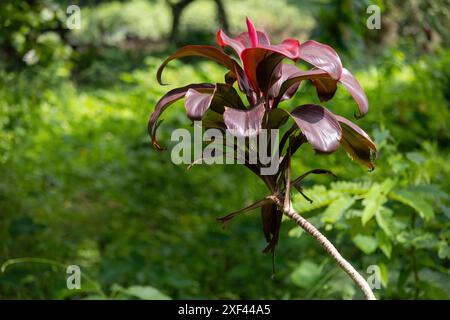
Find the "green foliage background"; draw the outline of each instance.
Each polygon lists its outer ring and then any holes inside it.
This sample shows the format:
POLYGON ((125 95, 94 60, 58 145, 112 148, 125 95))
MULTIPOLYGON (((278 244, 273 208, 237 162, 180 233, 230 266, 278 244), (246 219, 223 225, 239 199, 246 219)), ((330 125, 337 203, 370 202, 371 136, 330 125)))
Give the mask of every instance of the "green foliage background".
MULTIPOLYGON (((225 230, 214 219, 253 202, 266 194, 263 185, 241 166, 197 166, 189 171, 170 162, 170 152, 158 153, 151 148, 146 130, 146 122, 158 98, 170 88, 187 83, 222 80, 224 70, 215 64, 197 60, 187 64, 178 61, 170 64, 164 76, 170 87, 160 87, 155 80, 156 69, 174 45, 164 41, 170 29, 170 10, 164 0, 114 1, 80 1, 82 30, 65 30, 66 2, 42 1, 3 1, 0 7, 0 263, 6 263, 0 275, 0 299, 73 299, 118 298, 163 299, 167 298, 250 299, 350 299, 363 298, 355 286, 314 241, 288 220, 283 223, 276 259, 276 277, 271 279, 271 257, 260 252, 265 246, 258 211, 233 220, 225 230), (67 290, 65 265, 79 265, 84 273, 81 290, 67 290)), ((370 113, 357 123, 373 136, 380 151, 374 172, 369 173, 340 151, 330 156, 318 156, 307 146, 296 155, 293 169, 296 176, 312 168, 330 168, 339 178, 311 177, 305 183, 305 193, 315 201, 311 204, 296 194, 294 207, 322 230, 350 262, 368 278, 368 266, 379 266, 381 285, 374 293, 381 299, 448 299, 450 295, 449 258, 450 178, 450 50, 448 46, 449 1, 391 1, 289 1, 225 1, 232 33, 241 32, 246 14, 277 40, 290 35, 304 41, 310 37, 335 45, 345 65, 357 75, 370 100, 370 113), (382 10, 383 27, 380 31, 365 29, 366 6, 377 3, 382 10), (429 26, 433 33, 431 40, 419 26, 429 26)), ((195 0, 183 13, 180 32, 185 43, 212 43, 217 24, 213 1, 195 0)), ((169 148, 172 129, 189 126, 181 102, 168 110, 159 134, 169 148)), ((347 93, 339 89, 335 98, 325 105, 336 113, 351 117, 356 107, 347 93)), ((312 86, 304 85, 295 99, 286 108, 309 102, 319 103, 312 86)))

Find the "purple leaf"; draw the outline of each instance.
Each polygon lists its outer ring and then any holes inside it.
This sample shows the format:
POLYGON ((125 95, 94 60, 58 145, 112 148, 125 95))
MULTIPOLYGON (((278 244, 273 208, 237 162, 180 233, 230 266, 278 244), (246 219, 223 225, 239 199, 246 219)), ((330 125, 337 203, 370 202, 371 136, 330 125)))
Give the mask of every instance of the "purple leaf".
POLYGON ((261 209, 261 215, 263 227, 263 232, 266 240, 268 244, 263 251, 264 253, 270 252, 274 252, 275 248, 278 243, 279 235, 279 231, 281 226, 281 222, 283 214, 280 211, 277 206, 272 203, 264 205, 261 209))
POLYGON ((183 98, 189 89, 193 89, 197 90, 201 92, 210 93, 214 92, 215 86, 211 84, 207 83, 201 83, 199 84, 191 84, 184 87, 177 88, 172 90, 167 93, 158 101, 154 110, 150 117, 148 124, 148 131, 152 138, 152 143, 154 147, 158 150, 162 150, 162 147, 158 143, 156 137, 156 133, 158 120, 160 116, 164 111, 168 107, 179 99, 183 98))
POLYGON ((261 103, 250 110, 239 110, 227 107, 225 107, 224 118, 225 125, 232 135, 239 137, 246 137, 258 135, 260 131, 263 117, 265 112, 264 104, 261 103))
POLYGON ((246 109, 240 97, 232 85, 217 83, 214 92, 200 92, 194 89, 189 89, 186 94, 185 105, 188 117, 192 120, 202 120, 205 113, 209 108, 220 114, 223 114, 225 106, 237 109, 246 110, 246 109))
POLYGON ((291 114, 291 115, 305 137, 315 150, 321 153, 331 153, 337 149, 342 135, 341 127, 333 114, 325 108, 321 106, 312 104, 308 104, 296 108, 291 114))
POLYGON ((342 131, 342 137, 341 144, 352 159, 362 164, 367 166, 370 170, 374 170, 374 165, 372 161, 376 154, 376 147, 374 143, 366 132, 365 132, 358 126, 352 122, 345 118, 337 115, 334 115, 341 125, 342 131))
POLYGON ((342 64, 340 59, 334 49, 327 45, 322 44, 312 40, 310 40, 300 45, 299 54, 300 59, 301 59, 322 70, 327 72, 333 79, 337 80, 341 77, 342 71, 342 64))
POLYGON ((211 93, 202 93, 194 89, 190 89, 186 92, 185 101, 185 106, 188 117, 192 120, 201 120, 204 114, 209 107, 215 94, 211 93))
POLYGON ((311 81, 315 87, 320 101, 322 102, 327 101, 333 98, 337 89, 337 81, 331 78, 327 78, 323 77, 324 78, 311 79, 311 81))
POLYGON ((343 68, 342 75, 339 81, 348 91, 352 96, 356 102, 358 106, 359 112, 359 117, 364 116, 368 111, 368 100, 366 95, 359 83, 353 75, 345 68, 343 68))
POLYGON ((188 45, 183 47, 178 50, 164 61, 159 68, 157 72, 157 79, 160 84, 163 84, 161 78, 162 72, 167 64, 172 60, 184 57, 191 56, 196 56, 205 57, 215 61, 218 63, 223 65, 229 69, 229 70, 234 72, 234 60, 227 55, 221 50, 213 46, 201 45, 188 45))
MULTIPOLYGON (((236 53, 239 57, 244 49, 252 47, 250 38, 248 32, 244 32, 240 34, 236 37, 232 38, 228 36, 220 29, 216 34, 216 41, 222 48, 226 46, 231 47, 236 53)), ((258 43, 265 45, 270 45, 270 41, 265 33, 261 31, 257 31, 258 43)))
MULTIPOLYGON (((287 78, 281 85, 275 100, 275 105, 284 98, 283 97, 287 98, 290 95, 285 96, 285 94, 295 86, 298 86, 302 80, 309 79, 317 79, 325 77, 329 77, 325 71, 318 69, 314 69, 305 71, 299 69, 295 70, 290 68, 289 73, 287 78)), ((274 88, 274 94, 276 89, 274 88)))

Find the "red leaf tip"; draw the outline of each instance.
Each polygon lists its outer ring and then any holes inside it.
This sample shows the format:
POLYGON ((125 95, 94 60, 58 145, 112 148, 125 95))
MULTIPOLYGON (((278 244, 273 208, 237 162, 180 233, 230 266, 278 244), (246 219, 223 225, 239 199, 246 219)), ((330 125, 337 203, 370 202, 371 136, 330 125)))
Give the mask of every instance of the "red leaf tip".
POLYGON ((246 22, 248 30, 249 37, 251 41, 252 45, 252 47, 258 47, 259 44, 258 37, 256 30, 253 23, 252 22, 247 16, 246 18, 246 22))

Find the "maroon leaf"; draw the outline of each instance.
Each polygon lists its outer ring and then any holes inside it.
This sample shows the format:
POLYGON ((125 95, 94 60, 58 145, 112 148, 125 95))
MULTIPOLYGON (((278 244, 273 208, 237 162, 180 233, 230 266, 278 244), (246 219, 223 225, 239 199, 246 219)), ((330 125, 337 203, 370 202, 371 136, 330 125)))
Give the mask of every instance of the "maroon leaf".
POLYGON ((315 150, 321 153, 329 153, 334 151, 338 148, 342 133, 340 125, 333 114, 325 108, 321 106, 312 104, 308 104, 296 108, 291 114, 291 115, 305 137, 315 150))
POLYGON ((265 111, 264 104, 261 103, 250 110, 239 110, 228 107, 225 107, 224 118, 225 125, 232 135, 239 137, 245 137, 254 136, 259 134, 261 127, 262 121, 265 111))
POLYGON ((251 48, 245 50, 242 55, 243 66, 245 74, 255 91, 266 93, 274 82, 277 80, 276 72, 277 68, 284 57, 283 55, 277 54, 262 48, 251 48))
MULTIPOLYGON (((276 81, 274 81, 269 91, 269 97, 274 98, 279 95, 282 84, 288 79, 296 76, 300 70, 294 65, 290 64, 286 64, 282 63, 281 66, 281 74, 276 81)), ((287 100, 291 98, 295 93, 299 87, 300 81, 299 81, 288 87, 281 97, 279 101, 287 100)))
POLYGON ((311 81, 315 87, 320 101, 322 102, 327 101, 333 98, 337 89, 337 81, 331 78, 326 78, 325 77, 321 78, 311 79, 311 81))
MULTIPOLYGON (((216 40, 219 46, 223 47, 227 46, 232 48, 236 52, 239 57, 244 49, 252 47, 251 39, 248 32, 244 32, 240 34, 236 37, 232 38, 226 35, 223 30, 219 30, 216 34, 216 40)), ((265 33, 261 31, 256 31, 257 35, 258 43, 265 45, 270 45, 270 41, 265 33)))
POLYGON ((216 113, 223 114, 225 106, 237 109, 246 110, 246 109, 240 97, 232 85, 217 83, 213 92, 200 92, 194 89, 189 89, 186 94, 185 105, 188 117, 192 120, 201 120, 206 111, 210 108, 216 112, 216 113))
POLYGON ((342 75, 339 81, 349 92, 352 96, 358 105, 359 111, 358 117, 364 116, 368 111, 368 100, 366 95, 359 83, 353 75, 345 68, 343 68, 342 75))
POLYGON ((376 154, 376 147, 374 143, 366 132, 365 132, 358 126, 352 122, 345 118, 337 115, 334 115, 341 125, 342 131, 342 137, 341 144, 352 159, 362 164, 367 166, 371 170, 375 169, 372 160, 376 154))
POLYGON ((342 64, 340 59, 334 49, 327 45, 311 40, 301 44, 299 51, 299 57, 303 60, 320 69, 327 72, 332 78, 336 80, 340 79, 342 72, 342 64))
POLYGON ((162 147, 158 143, 156 137, 156 131, 158 127, 158 120, 160 116, 164 111, 168 107, 179 99, 183 98, 189 89, 194 89, 200 92, 206 93, 210 92, 210 93, 214 92, 215 86, 211 84, 207 83, 202 83, 198 84, 193 84, 178 88, 172 90, 165 94, 158 102, 153 112, 150 117, 148 124, 148 131, 152 138, 152 143, 155 148, 162 151, 162 147))
POLYGON ((188 45, 183 47, 178 50, 164 61, 159 68, 157 72, 157 79, 160 84, 163 84, 161 79, 162 73, 166 65, 172 60, 184 57, 191 56, 196 56, 205 57, 215 61, 220 64, 224 65, 226 67, 230 70, 234 72, 234 60, 227 55, 221 50, 213 46, 203 45, 188 45))
POLYGON ((211 103, 215 93, 202 93, 194 89, 190 89, 186 92, 185 99, 185 106, 188 117, 192 120, 201 120, 204 114, 209 107, 211 103))
POLYGON ((270 42, 266 33, 256 30, 251 20, 247 16, 246 21, 248 31, 240 34, 236 37, 232 38, 228 36, 220 29, 216 34, 216 40, 220 47, 230 46, 237 54, 240 57, 243 50, 247 48, 256 47, 260 45, 270 45, 270 42))
MULTIPOLYGON (((290 69, 286 79, 281 85, 275 100, 277 103, 285 98, 290 98, 288 93, 286 97, 285 94, 295 86, 298 86, 302 80, 309 79, 317 79, 330 76, 325 71, 318 69, 314 69, 305 71, 297 68, 296 70, 289 68, 290 69)), ((275 94, 276 90, 275 86, 273 93, 275 94)), ((274 85, 278 87, 278 84, 274 85)))
POLYGON ((263 230, 265 238, 268 243, 266 247, 262 252, 274 252, 275 248, 278 243, 279 235, 279 231, 281 226, 282 214, 276 205, 271 203, 264 205, 261 209, 261 215, 263 227, 263 230))
POLYGON ((271 202, 270 201, 270 200, 266 198, 259 200, 252 204, 242 209, 233 212, 225 216, 216 218, 216 220, 220 221, 225 225, 236 216, 258 208, 263 207, 271 202))

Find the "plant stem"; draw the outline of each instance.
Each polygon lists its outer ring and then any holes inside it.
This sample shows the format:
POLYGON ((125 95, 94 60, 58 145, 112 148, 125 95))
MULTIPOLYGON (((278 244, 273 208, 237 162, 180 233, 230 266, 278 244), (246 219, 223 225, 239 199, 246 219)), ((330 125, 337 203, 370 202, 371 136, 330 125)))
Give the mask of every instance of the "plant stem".
POLYGON ((271 200, 281 209, 286 216, 293 220, 303 229, 310 234, 313 238, 317 240, 320 244, 330 255, 337 263, 352 279, 360 288, 367 300, 376 300, 376 299, 368 283, 347 260, 346 261, 335 247, 317 228, 299 214, 293 209, 292 203, 288 206, 284 207, 283 200, 280 196, 271 196, 271 200))

